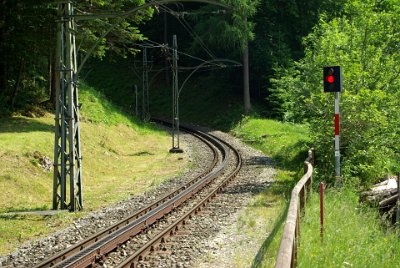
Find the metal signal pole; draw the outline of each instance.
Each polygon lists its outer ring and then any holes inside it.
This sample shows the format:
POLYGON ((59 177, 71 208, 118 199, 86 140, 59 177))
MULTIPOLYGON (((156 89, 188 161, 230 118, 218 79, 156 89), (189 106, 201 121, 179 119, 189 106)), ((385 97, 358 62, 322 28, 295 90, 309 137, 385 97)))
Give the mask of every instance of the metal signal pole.
POLYGON ((148 72, 149 72, 147 56, 147 49, 145 46, 143 49, 143 68, 142 72, 143 78, 142 83, 142 119, 144 120, 148 120, 149 118, 149 87, 148 72))
POLYGON ((339 187, 341 183, 340 162, 340 120, 339 105, 340 93, 343 87, 342 70, 341 66, 328 66, 323 68, 323 76, 324 92, 335 92, 335 98, 334 109, 335 113, 334 118, 334 131, 335 137, 334 141, 335 141, 334 145, 335 165, 335 182, 339 187))
POLYGON ((340 92, 335 92, 335 102, 334 106, 335 112, 334 122, 335 126, 335 147, 334 145, 335 151, 335 173, 336 181, 340 181, 340 145, 340 119, 339 106, 340 92))
POLYGON ((172 84, 173 82, 172 89, 172 147, 170 150, 171 153, 180 153, 184 151, 180 149, 179 138, 179 88, 178 81, 179 83, 178 76, 178 65, 177 60, 178 62, 177 43, 177 36, 173 34, 173 69, 172 71, 173 75, 172 84))
POLYGON ((59 61, 60 80, 56 90, 55 138, 54 151, 53 203, 53 209, 68 209, 72 211, 83 209, 81 152, 80 145, 80 130, 78 96, 77 73, 77 61, 75 37, 76 25, 73 17, 74 11, 72 1, 65 0, 59 3, 58 11, 60 20, 58 24, 57 57, 59 61), (67 193, 69 193, 69 203, 67 200, 67 193))

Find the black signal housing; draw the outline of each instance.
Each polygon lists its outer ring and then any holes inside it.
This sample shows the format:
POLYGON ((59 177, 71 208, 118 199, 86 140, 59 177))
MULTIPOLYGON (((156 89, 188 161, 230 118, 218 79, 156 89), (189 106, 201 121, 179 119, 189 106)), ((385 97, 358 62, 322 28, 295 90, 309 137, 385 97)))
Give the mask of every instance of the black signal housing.
POLYGON ((341 66, 329 66, 323 68, 323 74, 324 92, 341 92, 342 90, 342 83, 343 85, 342 76, 342 70, 341 66))

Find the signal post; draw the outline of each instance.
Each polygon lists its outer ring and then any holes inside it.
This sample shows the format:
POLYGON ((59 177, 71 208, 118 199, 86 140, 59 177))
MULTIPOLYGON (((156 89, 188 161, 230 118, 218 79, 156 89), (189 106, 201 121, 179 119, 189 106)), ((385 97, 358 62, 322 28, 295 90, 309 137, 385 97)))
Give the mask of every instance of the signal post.
POLYGON ((335 139, 334 147, 335 153, 335 179, 337 183, 341 180, 340 163, 340 112, 339 107, 340 93, 342 90, 343 81, 342 78, 342 70, 341 66, 329 66, 323 68, 324 92, 335 92, 335 98, 334 109, 335 113, 334 120, 335 131, 334 129, 335 139))

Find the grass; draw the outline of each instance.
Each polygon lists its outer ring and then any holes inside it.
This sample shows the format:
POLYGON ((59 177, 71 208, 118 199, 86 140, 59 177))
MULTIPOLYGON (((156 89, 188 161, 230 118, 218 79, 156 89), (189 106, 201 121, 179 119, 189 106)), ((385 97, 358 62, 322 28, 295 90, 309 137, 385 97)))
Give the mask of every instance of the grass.
MULTIPOLYGON (((324 241, 321 242, 319 231, 319 194, 313 194, 304 216, 301 221, 301 236, 298 260, 298 267, 399 267, 400 259, 398 252, 400 245, 398 234, 392 230, 385 229, 376 210, 362 206, 358 203, 358 196, 355 190, 343 188, 339 190, 327 189, 325 201, 325 232, 324 241)), ((272 120, 248 117, 243 119, 233 130, 236 135, 275 159, 278 172, 271 188, 256 196, 252 204, 245 210, 246 220, 242 227, 244 232, 250 232, 257 229, 252 225, 261 217, 270 219, 270 224, 264 224, 270 233, 265 240, 258 253, 251 264, 252 267, 274 267, 286 216, 287 204, 291 190, 302 173, 299 167, 306 157, 308 138, 307 126, 280 123, 272 120), (269 200, 275 200, 276 206, 271 207, 262 205, 264 202, 268 204, 269 200)))
POLYGON ((67 226, 75 217, 79 217, 91 211, 148 190, 158 185, 164 180, 181 172, 188 164, 187 155, 179 155, 169 154, 170 144, 170 138, 168 134, 157 129, 152 124, 141 124, 107 101, 102 94, 96 92, 91 88, 81 84, 80 100, 82 104, 81 139, 83 160, 84 212, 76 213, 69 213, 63 212, 57 215, 48 217, 29 215, 20 215, 13 212, 51 209, 53 180, 52 172, 47 172, 40 167, 37 155, 47 156, 53 159, 54 133, 54 115, 48 114, 40 118, 29 118, 17 115, 9 118, 1 118, 0 125, 0 188, 4 191, 0 200, 0 254, 10 252, 28 240, 39 237, 67 226))
POLYGON ((291 190, 296 182, 302 175, 302 164, 307 155, 308 143, 309 138, 307 126, 290 124, 268 119, 263 119, 251 117, 245 117, 232 131, 234 134, 254 147, 259 149, 274 160, 277 173, 271 186, 264 191, 254 196, 251 203, 247 206, 243 213, 243 220, 239 222, 238 228, 243 232, 248 233, 250 237, 255 237, 260 236, 259 228, 262 228, 266 234, 256 256, 245 264, 245 266, 258 267, 274 267, 282 233, 284 223, 286 219, 286 212, 291 190))
POLYGON ((379 216, 376 210, 371 208, 365 207, 359 204, 358 195, 355 190, 346 188, 338 189, 331 188, 326 191, 325 198, 325 213, 324 238, 322 243, 319 233, 319 195, 314 193, 306 209, 306 216, 302 218, 301 231, 301 241, 299 251, 298 267, 399 267, 400 257, 398 253, 400 248, 400 241, 398 235, 392 230, 385 229, 378 218, 379 216))
POLYGON ((309 139, 308 127, 304 125, 285 123, 270 119, 266 119, 246 117, 233 129, 233 132, 254 147, 270 155, 275 160, 277 165, 283 169, 289 169, 293 170, 298 168, 299 164, 303 162, 307 154, 309 139))
MULTIPOLYGON (((180 93, 179 102, 180 118, 181 122, 187 122, 196 123, 209 126, 227 131, 237 122, 242 118, 242 99, 241 84, 232 90, 232 83, 228 83, 231 79, 229 70, 223 70, 216 73, 201 73, 201 76, 194 75, 189 79, 180 93)), ((113 102, 127 111, 134 111, 135 107, 135 98, 132 85, 137 84, 139 92, 139 111, 141 111, 141 92, 142 84, 141 79, 140 62, 137 70, 139 77, 135 73, 133 62, 125 59, 118 59, 118 62, 112 62, 105 60, 101 62, 95 61, 92 62, 92 69, 86 68, 86 80, 87 84, 94 87, 102 92, 113 102)), ((155 71, 149 73, 149 80, 151 80, 149 87, 149 109, 151 115, 166 118, 170 118, 172 109, 171 98, 172 91, 172 86, 164 82, 164 73, 159 73, 155 71)), ((183 82, 190 71, 180 74, 180 83, 184 83, 183 82)), ((163 67, 153 66, 155 70, 163 67)))

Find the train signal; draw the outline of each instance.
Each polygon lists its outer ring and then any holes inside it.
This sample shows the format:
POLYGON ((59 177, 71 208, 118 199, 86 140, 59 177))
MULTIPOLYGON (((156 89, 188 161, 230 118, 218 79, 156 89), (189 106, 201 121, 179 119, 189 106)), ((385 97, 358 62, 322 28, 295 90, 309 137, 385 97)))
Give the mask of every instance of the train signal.
POLYGON ((324 92, 341 92, 342 88, 342 75, 341 66, 330 66, 328 67, 324 67, 323 70, 324 88, 324 92))
POLYGON ((335 92, 335 102, 334 106, 335 114, 334 120, 335 124, 335 142, 334 146, 335 152, 335 178, 336 183, 340 183, 340 125, 339 102, 339 97, 342 90, 342 71, 341 66, 329 66, 323 68, 323 74, 324 92, 335 92))

